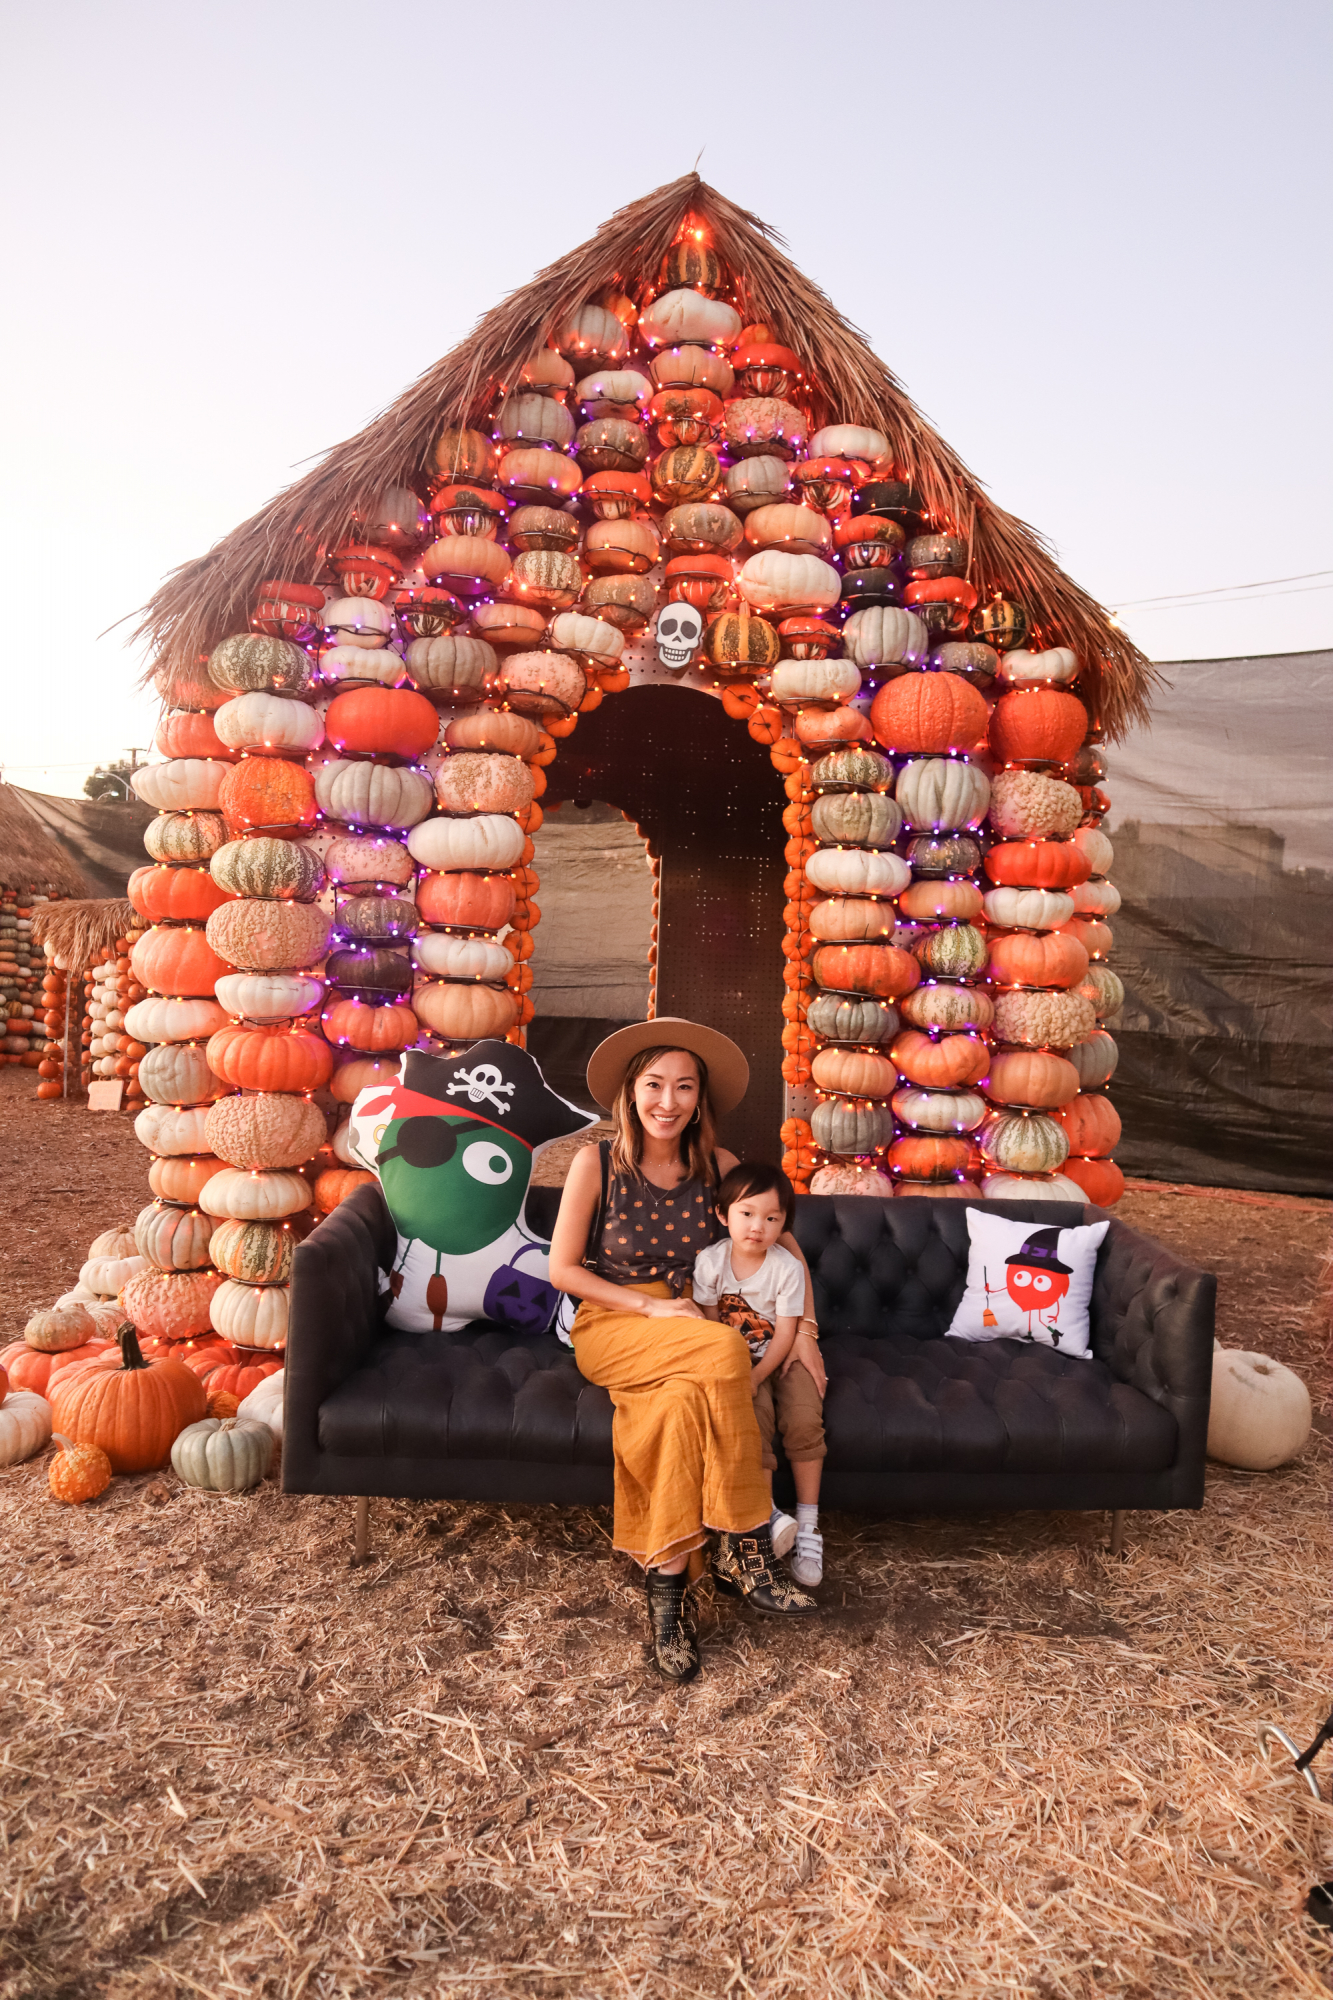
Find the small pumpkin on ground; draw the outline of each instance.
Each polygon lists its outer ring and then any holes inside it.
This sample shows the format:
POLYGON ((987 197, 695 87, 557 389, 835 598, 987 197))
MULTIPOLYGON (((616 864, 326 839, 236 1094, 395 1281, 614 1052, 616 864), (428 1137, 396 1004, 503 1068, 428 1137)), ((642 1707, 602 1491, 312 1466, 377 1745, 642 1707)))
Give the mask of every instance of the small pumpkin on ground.
POLYGON ((233 1415, 222 1418, 208 1417, 190 1425, 178 1435, 171 1449, 172 1467, 186 1484, 209 1491, 234 1492, 247 1490, 262 1481, 273 1456, 274 1439, 266 1423, 233 1415))
POLYGON ((60 1447, 49 1468, 48 1483, 52 1496, 63 1502, 79 1504, 99 1496, 111 1483, 113 1468, 108 1454, 96 1444, 75 1442, 57 1433, 53 1433, 54 1442, 60 1447))
POLYGON ((207 1400, 200 1379, 175 1357, 144 1359, 134 1327, 127 1322, 118 1332, 119 1353, 109 1352, 54 1384, 52 1400, 53 1422, 77 1443, 98 1445, 107 1455, 113 1472, 126 1473, 154 1470, 165 1464, 176 1436, 185 1425, 201 1419, 207 1400))

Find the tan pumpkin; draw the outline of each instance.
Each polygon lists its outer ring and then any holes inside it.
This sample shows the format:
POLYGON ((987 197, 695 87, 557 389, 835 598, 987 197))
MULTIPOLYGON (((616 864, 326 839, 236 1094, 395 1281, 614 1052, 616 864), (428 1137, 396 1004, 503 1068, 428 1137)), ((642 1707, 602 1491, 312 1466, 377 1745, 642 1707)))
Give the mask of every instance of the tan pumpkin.
MULTIPOLYGON (((362 1089, 376 1083, 390 1083, 398 1081, 401 1074, 401 1058, 395 1057, 355 1057, 340 1064, 333 1073, 329 1086, 331 1095, 340 1103, 351 1104, 362 1089)), ((456 940, 448 940, 452 945, 456 940)))
POLYGON ((216 1219, 275 1221, 309 1208, 313 1199, 310 1182, 299 1173, 276 1171, 247 1172, 220 1165, 201 1190, 198 1198, 200 1207, 216 1219))
POLYGON ((149 1166, 149 1186, 152 1193, 166 1200, 188 1204, 198 1201, 203 1188, 211 1177, 219 1171, 222 1163, 211 1155, 190 1157, 171 1157, 154 1159, 149 1166))
POLYGON ((219 1100, 208 1112, 207 1135, 211 1152, 232 1166, 245 1169, 277 1169, 296 1166, 313 1156, 326 1139, 325 1115, 313 1103, 300 1096, 261 1092, 219 1100))
POLYGON ((1011 1049, 992 1054, 987 1091, 993 1103, 1051 1109, 1068 1104, 1079 1092, 1079 1074, 1072 1063, 1046 1050, 1011 1049))
POLYGON ((812 936, 822 942, 852 942, 864 940, 887 942, 897 926, 896 913, 885 903, 873 900, 849 897, 834 897, 814 905, 809 915, 809 928, 812 936))
POLYGON ((500 678, 510 705, 523 716, 564 719, 577 711, 586 694, 587 684, 583 670, 568 654, 532 649, 512 655, 500 669, 500 678))
MULTIPOLYGON (((445 729, 445 744, 450 751, 479 751, 513 755, 525 760, 532 760, 542 747, 542 730, 528 716, 509 709, 498 710, 487 707, 470 711, 452 719, 445 729)), ((511 668, 518 662, 507 662, 503 677, 508 685, 512 682, 511 668)), ((543 653, 524 655, 527 662, 552 657, 543 653)))
POLYGON ((97 1322, 86 1306, 76 1303, 42 1310, 31 1316, 25 1326, 23 1338, 28 1346, 43 1353, 55 1354, 78 1347, 97 1337, 97 1322))
POLYGON ((522 812, 533 801, 534 781, 528 767, 516 757, 480 753, 454 753, 442 760, 436 775, 435 790, 441 809, 446 813, 469 814, 522 812))
POLYGON ((833 548, 833 530, 824 514, 805 506, 784 501, 756 508, 747 514, 744 524, 745 542, 756 551, 773 548, 814 555, 828 554, 833 548))
POLYGON ((324 855, 324 866, 330 879, 345 887, 379 884, 401 887, 411 882, 414 876, 412 857, 405 844, 376 835, 348 835, 332 840, 324 855))
POLYGON ((520 1012, 517 997, 506 988, 480 984, 428 981, 418 985, 413 992, 413 1008, 422 1024, 447 1041, 466 1042, 503 1036, 516 1024, 520 1012))
POLYGON ((919 922, 946 922, 966 923, 980 914, 983 908, 982 892, 976 884, 967 880, 926 880, 915 881, 898 896, 898 908, 901 916, 919 922))
POLYGON ((246 971, 271 972, 297 970, 317 964, 326 954, 331 924, 329 917, 315 904, 284 900, 255 898, 225 903, 209 917, 206 933, 209 943, 230 965, 246 971))
POLYGON ((891 1096, 898 1083, 898 1075, 892 1063, 885 1057, 872 1052, 837 1046, 829 1046, 820 1050, 813 1059, 811 1070, 813 1082, 818 1089, 854 1097, 883 1098, 891 1096))
POLYGON ((498 668, 498 657, 493 646, 483 638, 460 634, 414 639, 407 649, 406 664, 410 678, 417 688, 439 700, 479 703, 493 689, 498 668))

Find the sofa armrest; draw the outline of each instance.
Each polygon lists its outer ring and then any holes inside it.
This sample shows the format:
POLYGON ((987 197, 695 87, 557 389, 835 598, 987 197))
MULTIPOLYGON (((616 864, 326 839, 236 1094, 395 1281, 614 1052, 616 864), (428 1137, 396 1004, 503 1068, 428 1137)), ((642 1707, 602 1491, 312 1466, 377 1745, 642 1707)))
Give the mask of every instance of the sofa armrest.
POLYGON ((364 1362, 382 1327, 379 1270, 390 1268, 396 1237, 378 1186, 366 1185, 338 1207, 295 1249, 284 1379, 283 1489, 296 1492, 315 1490, 314 1476, 319 1453, 318 1427, 320 1407, 335 1388, 364 1362))
MULTIPOLYGON (((1181 1460, 1197 1461, 1201 1492, 1211 1387, 1217 1277, 1189 1265, 1159 1243, 1113 1218, 1098 1260, 1092 1298, 1092 1351, 1121 1379, 1173 1412, 1180 1428, 1181 1460)), ((1089 1219, 1097 1219, 1102 1211, 1088 1210, 1089 1219)))

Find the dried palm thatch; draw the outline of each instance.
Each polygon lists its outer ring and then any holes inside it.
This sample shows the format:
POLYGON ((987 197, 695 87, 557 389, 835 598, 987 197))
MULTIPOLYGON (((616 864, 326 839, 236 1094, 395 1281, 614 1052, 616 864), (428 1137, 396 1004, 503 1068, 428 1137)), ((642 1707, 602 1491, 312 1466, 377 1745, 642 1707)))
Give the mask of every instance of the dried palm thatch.
POLYGON ((49 943, 68 971, 77 973, 115 953, 116 942, 138 920, 132 904, 125 898, 68 901, 34 912, 32 935, 35 943, 41 946, 49 943))
POLYGON ((55 890, 76 895, 85 895, 88 884, 38 819, 26 808, 16 788, 0 782, 0 888, 47 893, 55 890))
POLYGON ((1097 603, 1062 572, 1038 532, 994 504, 955 453, 926 422, 894 376, 821 291, 781 252, 777 232, 690 173, 619 211, 588 241, 538 274, 482 319, 472 333, 358 435, 333 448, 318 466, 199 558, 175 571, 147 606, 139 632, 154 648, 154 666, 179 671, 247 622, 260 582, 271 575, 306 583, 318 577, 327 550, 346 537, 388 486, 418 483, 442 427, 477 422, 568 313, 612 287, 643 303, 656 287, 663 256, 687 221, 705 230, 734 279, 738 306, 747 321, 764 320, 809 362, 816 382, 814 420, 865 424, 881 429, 891 439, 897 468, 922 496, 933 520, 964 535, 971 549, 971 578, 983 598, 1000 589, 1021 599, 1034 622, 1036 644, 1072 646, 1099 681, 1099 720, 1112 738, 1146 717, 1154 669, 1097 603))

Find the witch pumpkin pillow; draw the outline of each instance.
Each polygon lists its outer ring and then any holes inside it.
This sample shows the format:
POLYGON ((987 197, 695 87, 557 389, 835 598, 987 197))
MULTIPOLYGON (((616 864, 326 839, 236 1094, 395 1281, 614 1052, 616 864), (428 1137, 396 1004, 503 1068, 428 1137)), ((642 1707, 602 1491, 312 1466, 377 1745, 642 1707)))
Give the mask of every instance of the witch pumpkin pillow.
POLYGON ((1090 1351, 1090 1305, 1097 1254, 1110 1222, 1064 1228, 1011 1220, 970 1207, 966 1210, 970 1245, 966 1288, 947 1335, 972 1341, 1009 1338, 1045 1345, 1080 1358, 1090 1351))
POLYGON ((388 1324, 409 1330, 457 1330, 476 1320, 493 1320, 524 1333, 542 1333, 552 1322, 559 1297, 548 1276, 549 1243, 528 1231, 523 1216, 535 1157, 545 1146, 595 1124, 596 1117, 552 1092, 530 1054, 503 1041, 485 1040, 450 1058, 409 1050, 400 1082, 370 1085, 355 1098, 350 1117, 351 1152, 376 1175, 399 1236, 389 1286, 388 1324))

